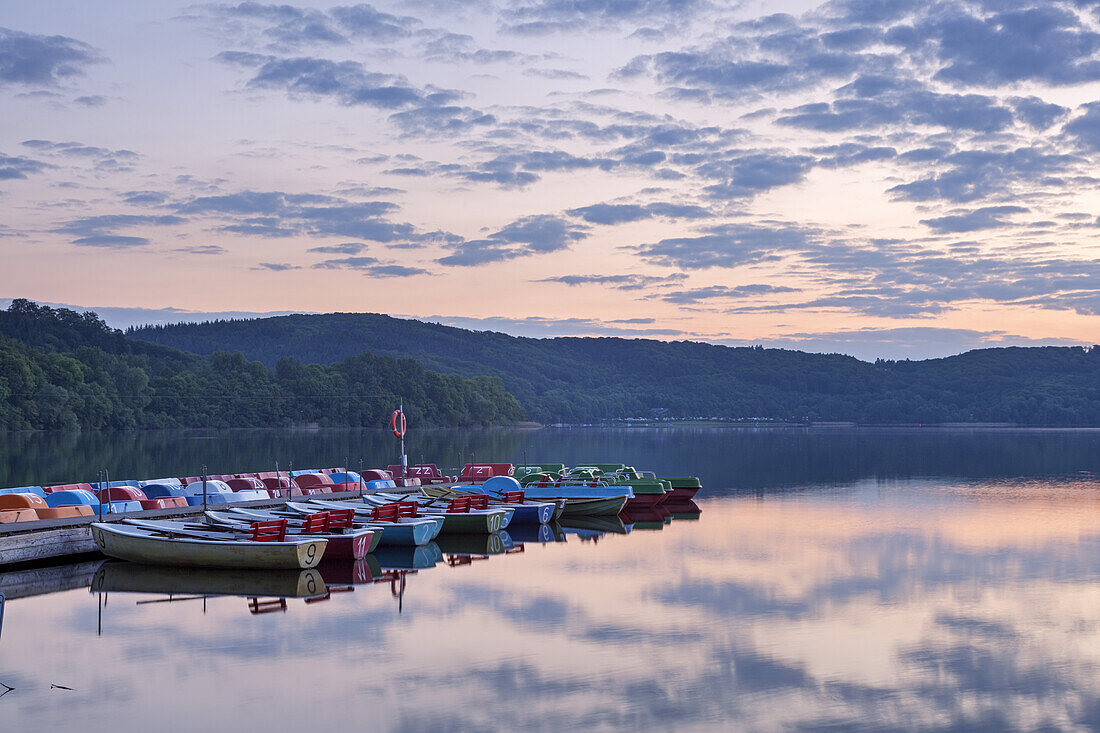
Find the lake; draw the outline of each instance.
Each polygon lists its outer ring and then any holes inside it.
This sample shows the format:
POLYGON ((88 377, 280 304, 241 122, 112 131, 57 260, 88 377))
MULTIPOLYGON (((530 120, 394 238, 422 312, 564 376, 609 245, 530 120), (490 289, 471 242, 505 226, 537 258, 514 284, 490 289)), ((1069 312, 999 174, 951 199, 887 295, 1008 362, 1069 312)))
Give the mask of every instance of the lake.
MULTIPOLYGON (((348 726, 375 731, 546 730, 1096 730, 1100 718, 1100 431, 777 429, 592 429, 414 431, 409 454, 449 467, 470 459, 578 463, 619 459, 665 475, 695 474, 705 482, 696 513, 552 529, 442 546, 319 571, 329 597, 303 599, 296 576, 243 587, 231 578, 199 572, 170 575, 96 561, 0 575, 0 592, 7 593, 0 641, 0 721, 7 730, 105 732, 306 730, 348 726), (215 595, 237 587, 240 596, 215 595)), ((203 463, 216 473, 316 465, 393 463, 394 443, 388 432, 336 431, 194 432, 63 435, 11 434, 0 437, 0 486, 93 479, 105 467, 117 478, 194 474, 203 463)))

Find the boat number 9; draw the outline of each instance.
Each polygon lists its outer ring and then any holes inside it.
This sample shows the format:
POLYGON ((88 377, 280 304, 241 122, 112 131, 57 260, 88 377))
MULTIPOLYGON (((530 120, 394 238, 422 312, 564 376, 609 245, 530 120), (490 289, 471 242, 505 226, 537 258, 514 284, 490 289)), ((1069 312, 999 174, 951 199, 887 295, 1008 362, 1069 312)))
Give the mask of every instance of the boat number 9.
POLYGON ((306 549, 308 559, 311 561, 315 558, 316 554, 316 546, 314 543, 310 543, 306 549))

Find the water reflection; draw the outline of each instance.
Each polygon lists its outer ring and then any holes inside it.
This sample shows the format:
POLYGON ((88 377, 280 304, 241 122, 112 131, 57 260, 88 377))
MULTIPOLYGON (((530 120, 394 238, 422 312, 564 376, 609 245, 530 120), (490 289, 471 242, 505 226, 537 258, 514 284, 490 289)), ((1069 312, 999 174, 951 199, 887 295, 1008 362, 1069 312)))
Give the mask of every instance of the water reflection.
MULTIPOLYGON (((174 591, 88 593, 99 565, 55 571, 43 580, 20 574, 0 576, 0 592, 12 591, 0 651, 0 681, 16 689, 0 699, 0 720, 18 730, 53 730, 73 725, 91 733, 158 727, 172 730, 309 729, 350 724, 369 730, 761 730, 1093 730, 1100 726, 1100 616, 1100 480, 1068 469, 1095 459, 1072 451, 1011 476, 931 478, 928 468, 900 478, 869 476, 836 483, 829 465, 804 485, 767 491, 705 492, 697 505, 621 519, 604 526, 552 527, 500 536, 458 546, 434 544, 420 559, 414 553, 319 569, 328 597, 319 603, 287 595, 276 613, 252 614, 248 594, 176 603, 141 603, 174 591), (98 609, 103 613, 102 637, 96 637, 98 609)), ((916 470, 904 464, 885 474, 916 470)))
MULTIPOLYGON (((940 477, 972 479, 1072 476, 1082 471, 1100 475, 1099 430, 1029 430, 901 429, 893 430, 672 428, 668 429, 591 429, 414 430, 409 437, 409 457, 415 462, 432 462, 448 468, 476 459, 527 463, 541 460, 574 464, 605 460, 621 461, 668 476, 687 472, 701 477, 709 497, 720 491, 742 492, 846 485, 856 481, 940 477)), ((194 475, 204 463, 217 473, 274 470, 277 461, 281 468, 346 465, 384 466, 395 462, 396 444, 388 430, 302 430, 154 431, 114 433, 0 433, 0 486, 39 485, 91 480, 106 467, 114 478, 146 478, 170 475, 194 475)))

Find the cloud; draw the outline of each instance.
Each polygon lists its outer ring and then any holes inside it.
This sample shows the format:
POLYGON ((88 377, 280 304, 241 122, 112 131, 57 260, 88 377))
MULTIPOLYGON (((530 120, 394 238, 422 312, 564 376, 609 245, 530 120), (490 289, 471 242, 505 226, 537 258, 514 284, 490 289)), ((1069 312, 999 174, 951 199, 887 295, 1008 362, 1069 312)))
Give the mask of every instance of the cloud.
POLYGON ((895 26, 886 33, 885 40, 909 53, 932 53, 941 66, 935 74, 935 79, 971 86, 993 87, 1029 81, 1058 85, 1078 84, 1100 79, 1100 64, 1093 57, 1100 48, 1100 35, 1082 21, 1081 16, 1068 6, 1057 7, 1052 4, 1033 7, 1004 7, 1003 12, 980 14, 959 3, 950 3, 938 7, 912 24, 895 26))
POLYGON ((105 105, 108 100, 106 97, 99 95, 85 95, 74 98, 74 103, 87 107, 99 107, 105 105))
POLYGON ((1011 97, 1007 100, 1020 121, 1038 130, 1046 130, 1067 116, 1070 110, 1057 104, 1047 102, 1036 96, 1011 97))
POLYGON ((593 224, 612 225, 652 218, 656 216, 671 219, 695 219, 711 217, 711 213, 705 208, 695 205, 663 203, 645 204, 597 204, 568 210, 567 213, 593 224))
POLYGON ((1067 136, 1085 150, 1092 152, 1100 152, 1100 102, 1093 102, 1080 106, 1083 113, 1071 120, 1065 127, 1065 132, 1067 136))
POLYGON ((488 330, 506 333, 516 336, 540 338, 550 338, 562 336, 631 336, 635 337, 656 336, 668 337, 685 335, 682 330, 666 328, 626 328, 613 322, 587 318, 572 318, 558 319, 535 316, 524 318, 491 317, 483 318, 432 315, 424 317, 416 317, 420 320, 474 330, 488 330))
POLYGON ((617 290, 628 291, 635 291, 649 288, 654 286, 676 282, 681 282, 687 278, 687 274, 675 273, 667 276, 655 276, 635 274, 605 275, 569 275, 553 277, 535 281, 533 282, 553 282, 572 286, 591 285, 605 285, 617 290))
POLYGON ((386 265, 379 265, 369 269, 369 274, 375 277, 406 277, 424 274, 431 274, 427 270, 420 268, 395 264, 388 264, 386 265))
POLYGON ((150 240, 143 237, 109 234, 92 234, 71 240, 71 243, 79 246, 98 247, 116 249, 126 249, 145 246, 149 244, 150 240))
POLYGON ((254 76, 246 83, 251 88, 283 90, 291 95, 306 95, 332 97, 345 106, 364 105, 387 109, 409 106, 422 102, 430 96, 428 92, 411 86, 402 76, 367 71, 361 63, 350 61, 341 62, 309 57, 284 58, 240 52, 223 52, 216 57, 227 64, 255 69, 254 76))
POLYGON ((354 255, 358 254, 367 248, 366 244, 351 242, 333 245, 313 247, 308 250, 310 252, 330 254, 341 254, 354 255))
POLYGON ((0 180, 26 179, 29 174, 36 174, 50 167, 49 165, 38 160, 17 156, 10 156, 0 153, 0 180))
POLYGON ((782 254, 806 249, 820 235, 817 231, 789 224, 745 224, 735 223, 706 228, 703 233, 695 236, 664 239, 656 243, 637 246, 636 250, 643 259, 654 264, 689 269, 704 269, 712 267, 735 267, 746 264, 779 259, 782 254))
POLYGON ((708 156, 693 169, 695 173, 703 178, 718 179, 722 182, 705 187, 706 193, 713 199, 734 199, 751 197, 759 193, 774 188, 801 182, 817 161, 811 156, 774 151, 751 152, 738 150, 708 156))
POLYGON ((518 219, 484 239, 456 241, 450 245, 451 253, 438 259, 437 263, 449 266, 471 266, 536 254, 552 252, 564 249, 588 236, 587 228, 572 223, 560 217, 552 215, 534 215, 518 219))
POLYGON ((147 215, 113 214, 79 218, 59 225, 53 231, 62 233, 77 234, 99 233, 104 230, 138 226, 170 226, 184 223, 186 219, 173 215, 147 215))
POLYGON ((0 85, 17 84, 24 86, 56 86, 66 79, 83 74, 87 67, 103 60, 91 46, 75 39, 58 35, 48 36, 31 34, 0 27, 0 85))
POLYGON ((260 262, 255 269, 259 269, 280 272, 301 269, 301 266, 284 263, 278 263, 260 262))
POLYGON ((356 38, 365 38, 375 42, 388 43, 410 36, 422 24, 419 19, 408 16, 397 16, 378 11, 371 5, 362 3, 352 6, 342 6, 333 8, 330 13, 350 35, 356 38))
POLYGON ((525 70, 524 75, 555 80, 586 80, 590 78, 587 75, 572 71, 561 69, 547 69, 533 68, 525 70))
POLYGON ((159 191, 143 190, 126 191, 120 194, 124 202, 136 205, 158 205, 166 203, 169 197, 167 193, 159 191))
POLYGON ((818 102, 788 110, 776 120, 776 124, 818 131, 829 132, 874 129, 889 126, 902 127, 927 126, 986 133, 1003 131, 1014 123, 1013 110, 1001 104, 995 97, 976 94, 939 93, 928 90, 916 82, 900 82, 890 77, 861 77, 838 91, 845 96, 830 103, 818 102))
POLYGON ((242 191, 234 193, 195 197, 178 203, 174 209, 181 214, 211 216, 226 222, 219 226, 220 230, 244 235, 277 238, 305 235, 319 237, 340 236, 385 243, 417 245, 438 241, 441 233, 421 231, 411 224, 392 220, 386 216, 397 211, 399 205, 384 201, 354 201, 340 197, 317 194, 298 194, 276 191, 242 191))
POLYGON ((716 299, 738 299, 759 296, 802 292, 801 289, 788 287, 763 284, 750 284, 733 287, 723 286, 712 286, 669 292, 659 296, 662 301, 678 304, 694 304, 705 300, 716 299))
POLYGON ((66 158, 78 160, 91 160, 95 169, 100 172, 119 172, 133 170, 136 162, 141 158, 140 154, 128 149, 112 149, 75 142, 57 142, 39 139, 24 140, 21 145, 39 152, 40 154, 49 155, 55 158, 66 158))
POLYGON ((225 254, 228 250, 218 245, 194 245, 185 247, 173 249, 172 251, 184 254, 207 255, 218 255, 225 254))
POLYGON ((1053 186, 1061 186, 1066 183, 1057 176, 1084 164, 1085 160, 1081 157, 1038 146, 1002 150, 987 150, 975 149, 959 151, 945 155, 937 161, 947 169, 940 172, 932 173, 909 183, 899 184, 888 189, 897 199, 923 201, 941 199, 958 203, 964 203, 1008 193, 1019 184, 1046 183, 1053 186))
POLYGON ((1012 224, 1003 218, 1012 214, 1026 213, 1030 210, 1022 206, 1001 206, 985 207, 967 212, 929 219, 924 219, 920 222, 931 228, 938 233, 961 233, 985 229, 1005 227, 1012 224))
POLYGON ((431 61, 455 63, 460 62, 480 64, 499 63, 527 60, 533 57, 514 51, 500 49, 494 50, 480 48, 472 36, 449 32, 443 32, 426 43, 423 50, 424 58, 431 61))
POLYGON ((318 269, 340 269, 358 271, 374 277, 406 277, 424 274, 431 274, 426 270, 421 268, 391 263, 382 263, 376 258, 368 256, 356 256, 343 258, 325 260, 315 264, 311 267, 318 269))
POLYGON ((54 232, 77 236, 69 242, 78 246, 126 249, 145 246, 150 243, 149 238, 119 234, 116 230, 139 226, 170 226, 184 223, 186 219, 173 215, 145 215, 115 214, 86 217, 63 223, 54 228, 54 232))
POLYGON ((511 5, 501 13, 505 32, 523 35, 537 35, 574 30, 589 30, 595 28, 615 28, 624 22, 639 22, 643 23, 662 22, 677 23, 710 6, 706 0, 529 0, 511 5))
POLYGON ((571 224, 558 217, 550 215, 533 215, 516 220, 492 235, 491 238, 504 242, 525 244, 534 252, 550 252, 566 248, 572 243, 588 237, 587 228, 571 224))

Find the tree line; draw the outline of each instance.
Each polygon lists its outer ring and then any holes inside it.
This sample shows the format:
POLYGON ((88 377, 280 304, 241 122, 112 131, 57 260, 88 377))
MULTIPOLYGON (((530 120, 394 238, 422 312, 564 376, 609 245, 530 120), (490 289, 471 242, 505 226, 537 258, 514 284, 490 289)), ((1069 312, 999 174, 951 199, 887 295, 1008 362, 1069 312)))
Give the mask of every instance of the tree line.
POLYGON ((0 315, 0 429, 121 429, 195 427, 279 427, 297 425, 380 427, 387 425, 390 413, 402 399, 409 421, 418 426, 447 426, 512 424, 524 418, 523 409, 497 378, 482 376, 469 378, 429 371, 420 361, 360 353, 331 364, 305 364, 291 356, 280 358, 272 369, 237 352, 222 351, 203 357, 131 339, 106 324, 94 314, 38 305, 18 299, 0 315))
POLYGON ((499 377, 533 421, 579 423, 658 414, 675 417, 762 418, 797 422, 848 421, 864 424, 974 422, 1067 426, 1100 426, 1100 347, 1013 347, 976 350, 943 359, 865 362, 841 354, 813 354, 791 350, 616 338, 522 338, 500 333, 473 331, 376 314, 332 313, 143 327, 129 333, 133 338, 203 354, 215 349, 237 351, 273 366, 284 353, 315 363, 333 363, 363 351, 416 360, 437 371, 499 377))

